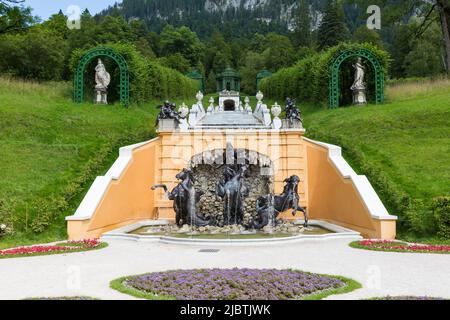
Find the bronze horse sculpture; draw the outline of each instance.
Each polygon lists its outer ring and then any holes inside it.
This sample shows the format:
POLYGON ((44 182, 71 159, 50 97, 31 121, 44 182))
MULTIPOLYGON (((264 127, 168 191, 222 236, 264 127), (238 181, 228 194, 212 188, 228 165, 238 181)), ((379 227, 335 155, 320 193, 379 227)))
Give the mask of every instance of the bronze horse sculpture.
POLYGON ((155 185, 150 189, 155 190, 158 188, 163 188, 169 200, 173 200, 173 208, 176 214, 176 224, 180 227, 185 224, 193 225, 199 227, 213 224, 211 220, 205 219, 197 215, 197 205, 204 192, 195 190, 194 186, 195 180, 191 169, 183 169, 180 173, 176 175, 176 178, 182 181, 169 193, 166 185, 155 185))
POLYGON ((292 215, 295 216, 298 210, 299 211, 303 212, 305 221, 304 226, 308 227, 308 216, 305 208, 301 207, 299 203, 298 185, 300 181, 300 177, 294 175, 284 180, 286 184, 282 194, 278 196, 271 195, 271 194, 258 198, 256 202, 256 207, 258 215, 257 219, 253 220, 250 226, 256 229, 260 229, 269 224, 270 220, 274 221, 280 213, 293 208, 292 215))
POLYGON ((243 183, 248 168, 246 165, 242 165, 238 170, 235 170, 229 166, 226 166, 224 170, 224 179, 217 184, 216 191, 216 195, 222 199, 224 203, 224 218, 226 225, 235 224, 242 224, 244 213, 244 200, 249 194, 249 188, 243 183))

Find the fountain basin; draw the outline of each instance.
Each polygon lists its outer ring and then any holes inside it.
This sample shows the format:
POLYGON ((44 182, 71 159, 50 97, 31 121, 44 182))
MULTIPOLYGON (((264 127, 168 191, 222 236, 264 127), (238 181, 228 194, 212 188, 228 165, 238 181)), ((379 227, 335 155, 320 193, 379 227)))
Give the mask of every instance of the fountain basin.
POLYGON ((230 232, 223 231, 223 228, 215 228, 201 232, 197 230, 186 229, 181 233, 179 228, 165 220, 144 220, 109 232, 102 235, 102 240, 115 239, 122 239, 134 241, 151 241, 171 244, 190 245, 243 245, 247 244, 252 245, 262 245, 283 243, 332 239, 347 239, 350 241, 363 239, 359 233, 352 230, 323 221, 317 220, 311 220, 308 228, 302 228, 303 220, 297 220, 291 223, 289 231, 282 230, 279 228, 270 232, 266 229, 265 231, 259 230, 243 230, 236 232, 237 228, 229 227, 230 232), (296 227, 298 232, 293 232, 296 227))

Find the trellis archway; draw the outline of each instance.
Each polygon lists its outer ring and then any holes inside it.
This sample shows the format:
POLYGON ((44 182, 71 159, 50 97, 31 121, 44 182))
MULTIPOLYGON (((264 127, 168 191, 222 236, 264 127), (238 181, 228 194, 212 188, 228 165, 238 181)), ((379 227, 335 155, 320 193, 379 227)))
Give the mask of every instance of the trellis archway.
POLYGON ((126 61, 123 56, 119 54, 116 50, 106 47, 98 47, 88 51, 79 61, 75 72, 74 79, 74 101, 77 103, 82 103, 84 98, 84 73, 87 66, 94 58, 101 57, 108 57, 115 61, 119 68, 120 76, 120 101, 122 105, 126 107, 129 105, 130 93, 129 75, 128 66, 126 61))
POLYGON ((378 57, 374 53, 366 49, 361 48, 357 49, 349 49, 339 52, 331 61, 329 67, 330 76, 329 83, 329 108, 339 108, 340 98, 339 76, 340 68, 343 62, 352 57, 361 57, 367 59, 373 67, 375 76, 375 103, 380 104, 384 102, 384 69, 378 57))

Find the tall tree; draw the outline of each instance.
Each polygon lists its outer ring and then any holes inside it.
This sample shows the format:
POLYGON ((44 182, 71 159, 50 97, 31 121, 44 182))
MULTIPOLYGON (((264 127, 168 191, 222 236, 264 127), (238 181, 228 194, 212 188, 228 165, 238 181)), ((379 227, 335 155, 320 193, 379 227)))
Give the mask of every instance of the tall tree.
POLYGON ((190 62, 191 66, 196 66, 198 62, 202 60, 203 54, 203 45, 200 41, 196 33, 190 30, 188 27, 184 26, 179 28, 175 28, 171 25, 167 25, 162 32, 160 36, 161 53, 164 55, 169 55, 179 53, 182 55, 190 62))
POLYGON ((296 59, 296 55, 291 41, 287 36, 283 36, 275 33, 269 33, 266 38, 266 48, 263 53, 265 61, 266 68, 272 72, 276 72, 281 68, 290 66, 294 63, 296 59))
POLYGON ((211 39, 207 46, 205 57, 205 61, 204 63, 207 76, 212 69, 216 75, 222 72, 225 67, 231 66, 232 60, 232 51, 230 46, 225 40, 223 36, 219 31, 215 30, 212 35, 211 39))
POLYGON ((311 20, 310 13, 309 0, 300 0, 295 19, 295 29, 293 35, 294 45, 298 47, 309 47, 312 41, 311 30, 311 20))
POLYGON ((25 2, 22 0, 0 0, 0 35, 9 32, 15 32, 23 30, 31 25, 36 22, 37 22, 37 18, 33 17, 31 13, 31 8, 27 8, 17 5, 25 2))
POLYGON ((353 34, 352 39, 354 42, 361 43, 369 43, 380 48, 381 50, 384 47, 382 38, 381 37, 377 31, 375 30, 368 29, 366 25, 361 25, 363 26, 358 27, 353 34))
POLYGON ((418 17, 421 21, 411 33, 411 37, 419 40, 422 36, 435 21, 439 22, 445 51, 445 59, 447 72, 450 73, 450 0, 404 0, 400 1, 384 0, 348 0, 354 3, 356 3, 362 7, 366 7, 373 4, 379 5, 382 9, 383 23, 387 24, 391 23, 395 24, 407 22, 409 17, 414 16, 418 17))
POLYGON ((318 30, 318 41, 319 49, 325 49, 334 46, 343 41, 348 40, 349 36, 349 33, 345 23, 343 8, 342 2, 338 0, 328 0, 327 5, 325 9, 322 21, 318 30))
POLYGON ((410 40, 411 34, 410 25, 402 24, 395 27, 394 30, 393 38, 390 50, 391 57, 393 61, 390 65, 390 73, 393 77, 398 78, 406 77, 405 62, 404 64, 405 58, 411 50, 410 40))

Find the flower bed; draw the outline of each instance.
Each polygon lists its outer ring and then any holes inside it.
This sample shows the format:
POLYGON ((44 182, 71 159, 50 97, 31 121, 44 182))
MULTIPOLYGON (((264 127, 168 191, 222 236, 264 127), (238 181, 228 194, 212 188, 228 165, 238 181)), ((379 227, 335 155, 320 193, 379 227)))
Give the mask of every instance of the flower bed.
POLYGON ((398 241, 386 240, 363 240, 361 241, 352 242, 349 246, 356 248, 370 250, 392 252, 427 253, 431 253, 450 254, 450 246, 446 245, 437 245, 415 244, 407 243, 398 241))
POLYGON ((152 273, 118 279, 111 283, 111 287, 125 293, 149 299, 207 300, 288 300, 308 298, 322 298, 331 294, 341 293, 351 291, 359 287, 359 284, 351 280, 342 278, 290 270, 262 269, 236 269, 214 269, 182 270, 152 273))
POLYGON ((103 243, 97 239, 88 239, 80 241, 70 241, 54 245, 38 245, 0 250, 0 258, 7 258, 18 257, 33 256, 65 253, 87 251, 102 248, 106 246, 106 243, 103 243))
POLYGON ((82 301, 95 300, 99 300, 99 299, 91 297, 83 296, 77 296, 73 297, 44 297, 28 298, 23 300, 34 300, 53 301, 74 300, 82 301))

